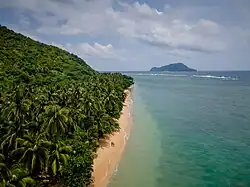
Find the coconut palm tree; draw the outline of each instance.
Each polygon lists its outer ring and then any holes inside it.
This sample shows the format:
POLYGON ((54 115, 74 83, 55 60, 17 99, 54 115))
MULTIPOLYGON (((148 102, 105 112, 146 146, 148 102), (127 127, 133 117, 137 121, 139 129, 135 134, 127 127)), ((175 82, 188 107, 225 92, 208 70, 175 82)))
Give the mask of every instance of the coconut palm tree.
POLYGON ((56 105, 50 105, 44 107, 45 112, 39 115, 42 122, 41 132, 45 132, 50 136, 52 137, 56 135, 56 138, 59 138, 59 135, 61 135, 67 132, 69 128, 70 123, 69 122, 69 118, 68 113, 69 115, 69 110, 66 108, 61 108, 60 106, 56 105))
POLYGON ((11 147, 14 143, 17 137, 21 137, 22 136, 28 131, 28 127, 27 124, 30 119, 32 101, 26 97, 29 93, 27 89, 25 90, 21 87, 17 87, 15 91, 7 97, 6 98, 7 101, 5 107, 1 107, 1 120, 3 124, 3 128, 8 131, 7 132, 2 138, 1 146, 2 148, 5 144, 9 147, 11 147), (24 92, 27 91, 26 93, 24 92))
POLYGON ((5 156, 2 154, 0 154, 0 186, 6 183, 6 182, 11 174, 7 166, 6 165, 5 160, 5 156))
POLYGON ((6 184, 4 185, 11 187, 17 187, 15 186, 26 187, 27 185, 31 186, 35 186, 36 182, 33 178, 29 176, 29 172, 26 170, 22 168, 21 169, 19 165, 13 166, 10 171, 10 178, 6 181, 5 182, 6 184))
POLYGON ((60 175, 62 171, 62 167, 65 166, 66 166, 69 155, 72 151, 72 147, 64 144, 64 143, 57 141, 59 142, 53 143, 50 146, 50 150, 51 154, 50 154, 48 163, 49 169, 53 174, 54 175, 60 175))
POLYGON ((98 138, 102 138, 107 134, 111 134, 113 131, 118 130, 119 126, 117 125, 116 124, 113 118, 112 118, 107 114, 101 111, 98 111, 94 117, 95 121, 94 119, 94 125, 96 125, 98 134, 98 138))
POLYGON ((4 161, 5 161, 5 158, 3 154, 0 154, 0 186, 14 186, 12 187, 19 186, 27 186, 27 184, 33 185, 35 184, 35 180, 30 177, 28 171, 24 169, 18 165, 14 165, 10 168, 8 168, 4 161))
POLYGON ((14 159, 16 155, 21 155, 20 160, 19 158, 19 163, 23 163, 26 169, 28 169, 32 175, 36 175, 42 171, 44 170, 46 171, 48 166, 47 163, 49 155, 48 149, 46 148, 48 144, 51 144, 44 138, 44 134, 38 132, 36 133, 30 133, 26 135, 25 134, 22 138, 18 138, 16 139, 18 146, 18 148, 14 149, 11 153, 11 155, 14 159))
POLYGON ((23 88, 17 87, 15 91, 8 97, 10 99, 7 103, 3 111, 2 115, 6 117, 4 118, 8 121, 12 123, 20 124, 24 124, 25 121, 27 116, 27 112, 29 111, 32 101, 27 98, 24 96, 28 93, 24 93, 25 91, 23 88))

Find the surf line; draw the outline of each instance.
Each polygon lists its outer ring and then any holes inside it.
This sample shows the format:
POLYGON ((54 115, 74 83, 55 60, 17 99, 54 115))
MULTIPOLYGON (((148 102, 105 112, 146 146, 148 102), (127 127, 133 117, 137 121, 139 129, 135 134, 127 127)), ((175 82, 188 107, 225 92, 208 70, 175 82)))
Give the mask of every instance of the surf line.
MULTIPOLYGON (((123 140, 123 144, 122 148, 120 152, 120 154, 122 153, 125 147, 125 145, 129 137, 129 135, 125 132, 124 128, 120 128, 120 132, 124 133, 123 140)), ((111 162, 111 161, 109 158, 108 165, 108 166, 106 170, 105 175, 100 181, 100 183, 108 177, 109 169, 111 162)), ((115 168, 113 172, 112 172, 113 174, 117 172, 119 164, 120 163, 118 163, 115 168)), ((133 102, 132 98, 131 100, 130 98, 129 106, 129 111, 131 108, 131 105, 133 102)), ((128 115, 129 119, 131 116, 130 110, 129 112, 128 115)), ((130 122, 131 124, 131 121, 130 122)))
MULTIPOLYGON (((121 154, 124 149, 126 142, 127 138, 128 140, 128 135, 127 134, 123 128, 121 128, 122 133, 124 133, 123 139, 124 141, 123 140, 123 145, 121 150, 120 152, 121 154)), ((109 170, 111 162, 111 159, 109 159, 108 162, 108 166, 105 173, 104 177, 100 180, 100 183, 108 177, 109 170)), ((117 163, 117 165, 114 171, 117 171, 118 165, 117 163)), ((112 173, 114 173, 113 171, 112 173)))

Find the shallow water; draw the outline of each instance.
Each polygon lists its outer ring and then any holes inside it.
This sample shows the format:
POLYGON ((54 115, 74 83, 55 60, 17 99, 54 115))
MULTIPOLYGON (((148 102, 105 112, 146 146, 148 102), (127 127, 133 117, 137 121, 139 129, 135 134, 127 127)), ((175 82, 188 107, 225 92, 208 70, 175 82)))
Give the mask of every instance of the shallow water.
POLYGON ((150 115, 140 96, 139 91, 137 85, 135 85, 133 90, 133 101, 134 99, 133 107, 133 123, 138 125, 133 125, 131 133, 126 146, 125 152, 121 161, 111 181, 109 186, 117 186, 121 187, 134 186, 144 186, 145 183, 151 186, 155 186, 157 182, 155 175, 158 168, 161 147, 160 142, 158 138, 160 135, 158 131, 157 126, 150 115))
POLYGON ((250 186, 250 72, 211 72, 185 73, 167 73, 133 72, 128 74, 134 77, 136 82, 134 93, 134 126, 123 157, 118 168, 117 172, 110 181, 109 187, 174 187, 213 186, 250 186))

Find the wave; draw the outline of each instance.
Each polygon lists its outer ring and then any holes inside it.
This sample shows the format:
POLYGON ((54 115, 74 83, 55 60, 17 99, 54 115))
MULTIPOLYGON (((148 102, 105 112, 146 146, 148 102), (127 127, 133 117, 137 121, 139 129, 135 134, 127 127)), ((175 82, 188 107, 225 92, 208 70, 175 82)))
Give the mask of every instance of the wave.
POLYGON ((229 80, 239 80, 239 78, 237 77, 224 76, 220 76, 206 75, 194 75, 191 77, 201 78, 214 79, 229 80))
POLYGON ((198 75, 182 74, 166 73, 130 73, 127 75, 132 76, 157 76, 174 77, 192 77, 199 78, 210 79, 227 80, 231 80, 235 81, 239 80, 239 77, 227 76, 222 76, 206 75, 198 75))

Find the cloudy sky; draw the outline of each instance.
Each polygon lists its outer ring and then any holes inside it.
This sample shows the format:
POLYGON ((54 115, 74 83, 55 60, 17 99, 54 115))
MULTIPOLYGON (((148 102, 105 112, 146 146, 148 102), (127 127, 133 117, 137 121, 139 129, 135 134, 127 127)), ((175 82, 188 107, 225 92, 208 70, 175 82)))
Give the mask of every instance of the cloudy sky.
POLYGON ((201 70, 250 70, 250 0, 135 0, 24 0, 0 0, 0 24, 5 25, 14 30, 22 33, 34 39, 63 48, 78 55, 87 61, 91 66, 97 70, 121 70, 125 71, 130 70, 147 70, 154 66, 158 66, 176 62, 182 62, 191 67, 201 70))

